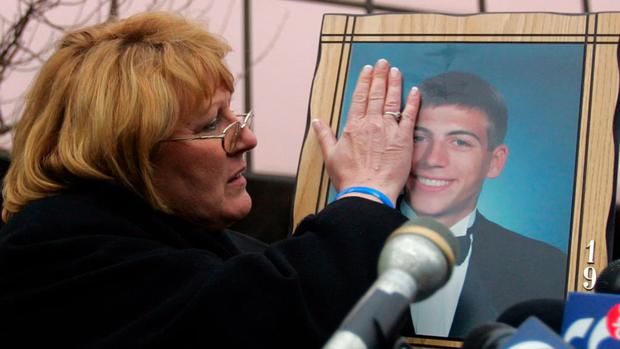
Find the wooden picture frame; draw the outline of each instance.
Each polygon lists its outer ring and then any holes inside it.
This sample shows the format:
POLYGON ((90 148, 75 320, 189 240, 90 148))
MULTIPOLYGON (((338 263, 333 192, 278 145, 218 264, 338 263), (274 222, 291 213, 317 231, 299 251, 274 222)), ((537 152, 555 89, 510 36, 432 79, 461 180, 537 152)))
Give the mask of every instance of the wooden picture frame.
MULTIPOLYGON (((379 58, 385 58, 403 71, 405 90, 438 73, 455 70, 465 71, 482 76, 503 94, 508 106, 508 133, 506 140, 514 156, 508 160, 510 175, 487 191, 486 182, 478 209, 492 211, 501 224, 516 230, 526 230, 524 235, 556 247, 566 254, 564 296, 571 291, 590 291, 598 274, 607 264, 612 244, 617 150, 614 131, 619 87, 618 52, 620 37, 620 13, 598 13, 579 15, 568 15, 545 13, 501 13, 460 16, 435 14, 325 15, 322 24, 318 62, 313 84, 308 117, 323 119, 337 135, 342 131, 352 89, 360 69, 365 64, 372 64, 379 58), (559 232, 545 233, 553 229, 559 232)), ((330 200, 330 185, 316 137, 307 129, 299 166, 293 214, 294 226, 306 215, 320 211, 330 200)), ((460 347, 462 338, 426 335, 408 338, 415 347, 429 348, 460 347)))

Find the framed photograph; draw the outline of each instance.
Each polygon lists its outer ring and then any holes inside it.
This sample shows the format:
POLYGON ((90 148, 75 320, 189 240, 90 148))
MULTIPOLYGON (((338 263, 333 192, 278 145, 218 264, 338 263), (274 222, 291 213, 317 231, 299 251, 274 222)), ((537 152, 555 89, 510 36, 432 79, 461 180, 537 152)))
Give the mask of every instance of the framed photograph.
MULTIPOLYGON (((355 82, 363 66, 384 58, 403 72, 405 92, 415 85, 422 91, 422 105, 416 126, 411 174, 397 206, 402 213, 411 218, 420 215, 435 217, 466 242, 461 252, 463 256, 447 286, 425 301, 411 305, 411 315, 416 334, 408 340, 416 347, 456 347, 471 329, 490 321, 514 304, 532 299, 564 298, 569 291, 588 291, 592 289, 598 272, 607 264, 612 244, 615 176, 617 146, 614 137, 616 107, 618 96, 618 45, 620 38, 620 16, 615 13, 568 15, 541 13, 453 16, 434 14, 389 14, 366 16, 326 15, 323 22, 319 54, 308 118, 322 118, 338 134, 343 130, 355 82)), ((295 225, 307 214, 316 212, 332 201, 335 194, 324 168, 318 144, 312 132, 307 131, 299 168, 294 211, 295 225)))

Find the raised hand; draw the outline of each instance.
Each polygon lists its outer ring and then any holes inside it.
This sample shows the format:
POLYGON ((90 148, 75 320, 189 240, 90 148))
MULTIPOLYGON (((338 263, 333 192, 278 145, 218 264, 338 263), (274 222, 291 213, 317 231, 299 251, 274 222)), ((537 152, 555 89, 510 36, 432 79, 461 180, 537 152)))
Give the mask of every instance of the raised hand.
MULTIPOLYGON (((390 68, 387 60, 381 59, 373 66, 365 66, 361 72, 353 95, 346 126, 340 139, 336 140, 331 130, 319 120, 313 120, 313 126, 317 135, 328 173, 337 191, 354 186, 363 186, 373 188, 383 193, 394 203, 405 184, 410 170, 413 147, 413 130, 420 103, 419 93, 415 87, 409 92, 401 118, 398 113, 401 105, 402 79, 401 72, 396 68, 390 68)), ((352 193, 345 196, 363 196, 379 201, 375 198, 364 194, 352 193)))

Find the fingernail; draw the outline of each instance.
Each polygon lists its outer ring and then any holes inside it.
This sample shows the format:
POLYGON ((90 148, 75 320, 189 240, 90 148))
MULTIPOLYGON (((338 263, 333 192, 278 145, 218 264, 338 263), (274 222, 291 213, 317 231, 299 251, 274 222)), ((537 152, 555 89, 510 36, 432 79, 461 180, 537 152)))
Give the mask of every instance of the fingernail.
POLYGON ((418 87, 414 86, 411 88, 411 92, 409 92, 413 95, 418 93, 418 87))
POLYGON ((386 59, 382 58, 377 61, 377 66, 383 68, 387 66, 388 65, 388 61, 386 59))
POLYGON ((369 71, 373 69, 373 66, 371 65, 365 65, 362 70, 367 71, 369 71))
POLYGON ((311 122, 313 127, 315 131, 319 131, 321 127, 321 123, 319 119, 317 118, 313 118, 311 122))
POLYGON ((399 73, 399 69, 396 67, 392 67, 390 70, 390 77, 394 78, 398 77, 399 73))

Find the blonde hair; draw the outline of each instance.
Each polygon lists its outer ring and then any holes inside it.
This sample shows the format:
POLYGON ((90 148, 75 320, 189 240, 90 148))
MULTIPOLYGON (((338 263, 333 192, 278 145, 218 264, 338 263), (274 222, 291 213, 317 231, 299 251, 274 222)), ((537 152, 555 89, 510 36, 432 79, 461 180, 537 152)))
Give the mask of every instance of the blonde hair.
POLYGON ((209 103, 218 86, 233 92, 233 78, 222 59, 231 49, 223 40, 205 31, 201 26, 174 15, 166 13, 145 13, 119 21, 92 26, 66 34, 55 52, 43 66, 27 96, 22 116, 15 129, 11 165, 5 178, 3 193, 4 199, 2 218, 6 221, 30 202, 58 193, 77 179, 92 179, 114 182, 125 187, 143 197, 155 208, 170 212, 154 186, 154 170, 151 160, 160 142, 170 136, 180 115, 197 111, 206 98, 209 103))

